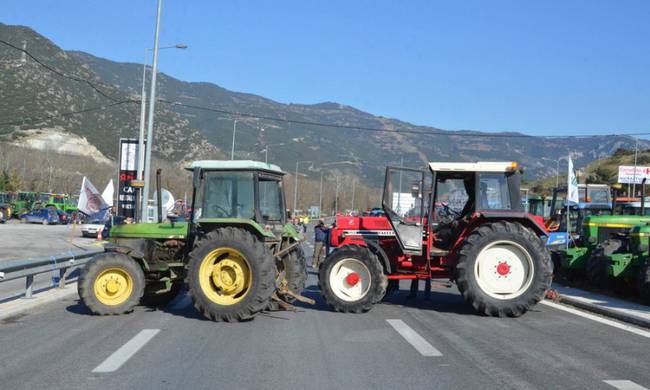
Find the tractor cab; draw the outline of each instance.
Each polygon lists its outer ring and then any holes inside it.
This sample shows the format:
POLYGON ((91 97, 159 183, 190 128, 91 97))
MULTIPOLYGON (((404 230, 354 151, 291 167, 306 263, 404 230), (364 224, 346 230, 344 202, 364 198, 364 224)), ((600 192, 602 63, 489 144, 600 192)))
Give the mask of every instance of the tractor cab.
POLYGON ((253 161, 238 160, 230 161, 211 161, 194 161, 188 169, 192 170, 194 174, 194 198, 192 210, 192 221, 199 226, 206 226, 226 220, 244 225, 252 226, 257 230, 263 232, 270 227, 274 231, 280 231, 286 222, 285 203, 282 180, 285 173, 276 165, 253 161))
POLYGON ((499 214, 513 212, 523 214, 520 191, 520 176, 515 162, 479 162, 475 163, 429 163, 430 174, 420 170, 387 166, 383 198, 383 206, 403 251, 410 254, 422 254, 423 245, 428 244, 435 254, 449 250, 456 240, 454 238, 477 216, 499 214), (436 239, 429 241, 423 239, 425 230, 432 233, 436 239))

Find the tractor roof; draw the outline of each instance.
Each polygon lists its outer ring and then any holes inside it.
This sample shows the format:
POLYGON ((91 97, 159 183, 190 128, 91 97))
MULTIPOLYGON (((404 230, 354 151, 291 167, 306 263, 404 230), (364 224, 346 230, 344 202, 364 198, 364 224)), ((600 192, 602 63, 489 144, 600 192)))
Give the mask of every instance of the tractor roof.
POLYGON ((187 169, 192 171, 196 168, 200 168, 204 170, 221 170, 225 171, 238 170, 257 170, 270 172, 282 175, 285 174, 280 167, 274 164, 268 164, 263 162, 248 160, 201 160, 192 162, 187 169))
POLYGON ((515 162, 510 161, 506 162, 473 162, 475 163, 467 162, 433 162, 429 163, 430 169, 437 172, 510 172, 516 170, 519 165, 515 162))

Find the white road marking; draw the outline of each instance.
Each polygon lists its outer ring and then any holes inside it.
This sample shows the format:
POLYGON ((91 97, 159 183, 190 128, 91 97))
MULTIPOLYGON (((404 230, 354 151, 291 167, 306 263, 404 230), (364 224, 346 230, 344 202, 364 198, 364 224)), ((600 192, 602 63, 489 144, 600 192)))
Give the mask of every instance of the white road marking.
POLYGON ((400 319, 387 319, 386 321, 407 341, 421 354, 427 357, 438 356, 442 356, 442 353, 433 346, 415 331, 400 319))
POLYGON ((594 321, 614 327, 623 330, 639 335, 643 337, 650 338, 650 332, 631 326, 611 320, 592 314, 579 310, 549 301, 543 299, 540 303, 551 307, 571 313, 594 321))
POLYGON ((160 329, 144 329, 116 351, 94 369, 91 371, 94 373, 107 373, 116 371, 158 333, 160 332, 160 329))
POLYGON ((645 387, 639 385, 631 381, 627 380, 604 380, 605 383, 620 390, 650 390, 645 387))

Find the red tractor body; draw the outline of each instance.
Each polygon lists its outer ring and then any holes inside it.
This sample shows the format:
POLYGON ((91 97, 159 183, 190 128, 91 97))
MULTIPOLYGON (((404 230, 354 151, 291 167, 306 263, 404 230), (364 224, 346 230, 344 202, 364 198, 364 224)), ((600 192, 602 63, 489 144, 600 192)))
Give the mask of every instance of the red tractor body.
POLYGON ((428 182, 426 172, 403 168, 387 168, 382 204, 386 215, 378 217, 355 217, 339 216, 331 230, 329 245, 333 250, 320 268, 321 289, 326 300, 335 310, 357 312, 366 310, 382 299, 389 285, 395 286, 399 279, 422 279, 447 278, 457 283, 466 300, 479 311, 489 315, 504 316, 519 316, 539 300, 550 284, 552 268, 549 255, 542 243, 546 233, 542 218, 523 212, 519 195, 519 174, 514 163, 431 163, 430 167, 432 175, 428 182))

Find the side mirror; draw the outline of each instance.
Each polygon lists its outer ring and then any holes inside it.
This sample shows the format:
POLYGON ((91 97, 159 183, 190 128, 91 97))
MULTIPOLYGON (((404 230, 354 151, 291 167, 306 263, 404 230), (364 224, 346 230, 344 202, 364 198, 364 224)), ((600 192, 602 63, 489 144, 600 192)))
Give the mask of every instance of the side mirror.
POLYGON ((202 172, 201 168, 195 168, 193 171, 193 173, 192 184, 194 188, 198 188, 200 186, 201 180, 202 172))

